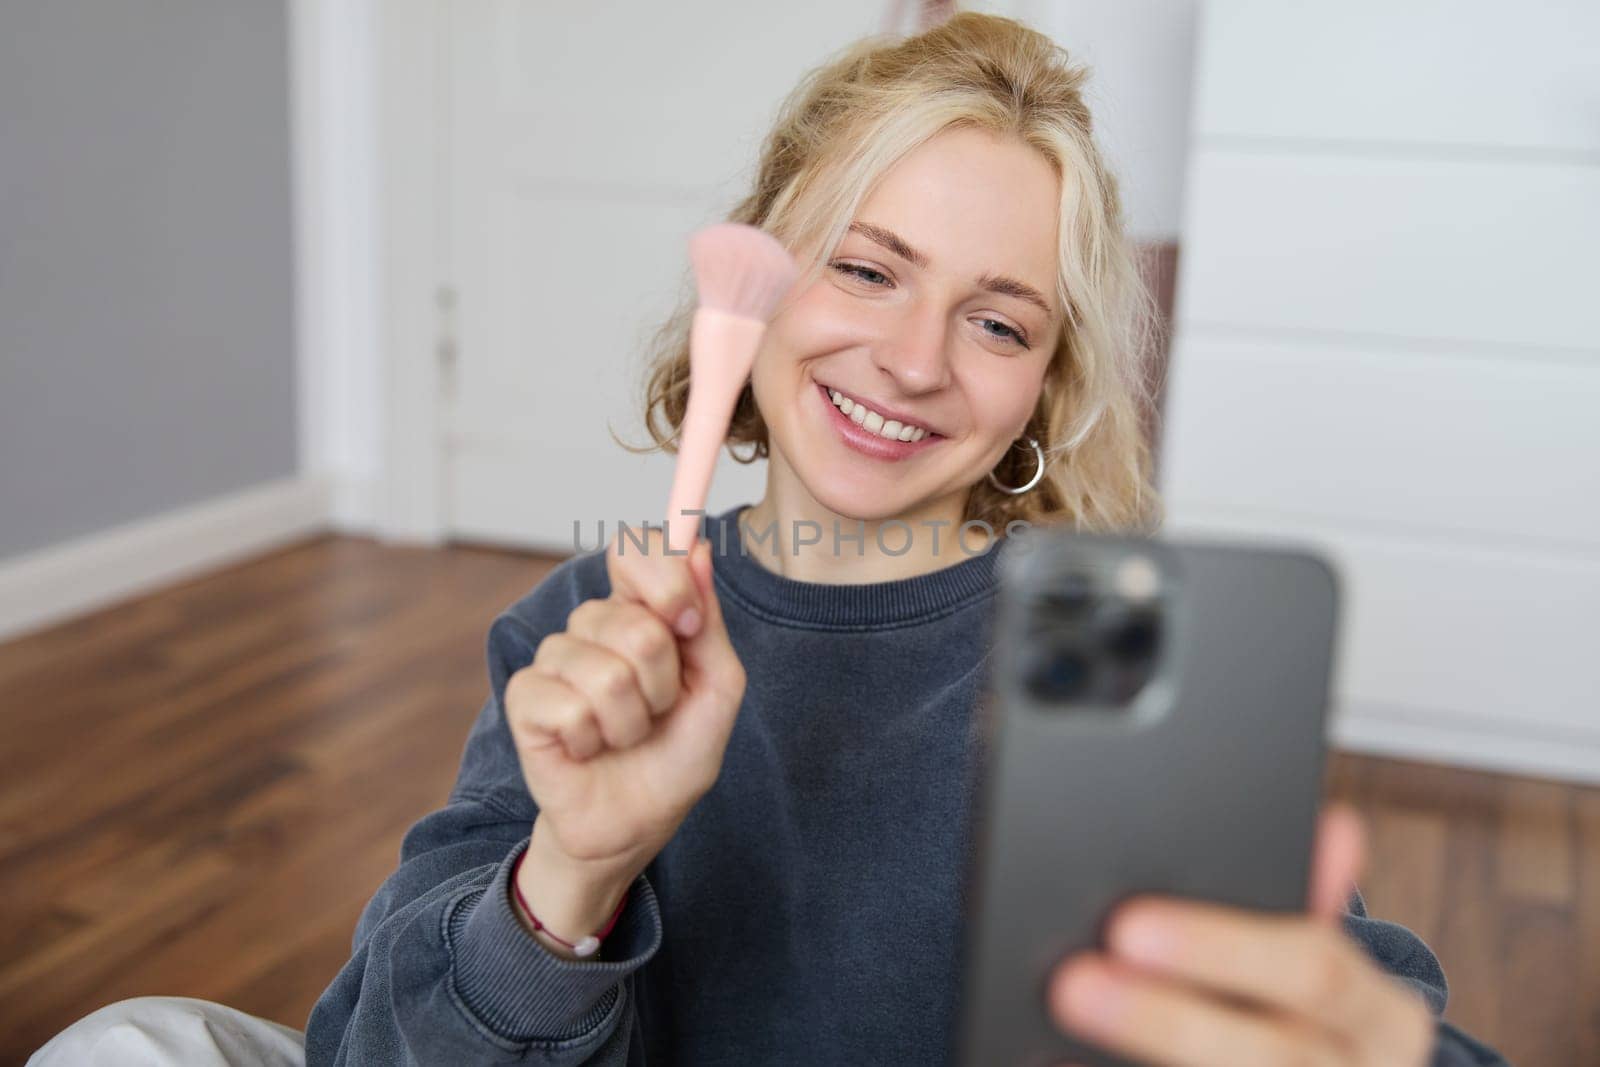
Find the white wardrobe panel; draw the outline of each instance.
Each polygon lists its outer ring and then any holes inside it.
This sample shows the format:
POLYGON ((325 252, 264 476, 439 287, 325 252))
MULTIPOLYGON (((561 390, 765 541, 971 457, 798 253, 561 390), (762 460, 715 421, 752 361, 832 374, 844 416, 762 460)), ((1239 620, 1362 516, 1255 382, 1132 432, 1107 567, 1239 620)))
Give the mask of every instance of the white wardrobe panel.
POLYGON ((1600 273, 1595 256, 1600 244, 1600 167, 1370 158, 1357 156, 1200 151, 1192 161, 1177 303, 1181 326, 1214 325, 1439 339, 1472 343, 1545 346, 1600 352, 1600 273))
POLYGON ((1342 5, 1299 5, 1267 0, 1214 0, 1203 8, 1161 478, 1172 531, 1311 543, 1339 566, 1346 594, 1336 739, 1372 751, 1600 782, 1600 680, 1592 666, 1600 618, 1600 106, 1600 5, 1588 0, 1495 4, 1482 0, 1356 0, 1342 5))
POLYGON ((1168 450, 1162 471, 1163 491, 1172 502, 1387 524, 1400 529, 1487 536, 1532 544, 1600 547, 1600 361, 1594 367, 1529 360, 1476 358, 1371 345, 1308 345, 1191 331, 1179 340, 1170 377, 1168 439, 1182 445, 1168 450))
POLYGON ((1317 547, 1332 559, 1341 576, 1342 617, 1336 691, 1342 701, 1404 709, 1440 723, 1453 720, 1511 732, 1567 738, 1593 746, 1590 765, 1600 773, 1600 677, 1594 672, 1595 605, 1600 602, 1600 557, 1529 553, 1354 530, 1343 527, 1185 507, 1179 503, 1170 519, 1171 530, 1191 536, 1210 533, 1317 547))
POLYGON ((1278 0, 1214 0, 1204 6, 1196 132, 1202 137, 1284 138, 1402 144, 1411 152, 1432 146, 1465 146, 1592 155, 1600 152, 1600 4, 1588 0, 1529 0, 1513 4, 1483 0, 1362 0, 1310 6, 1278 0))

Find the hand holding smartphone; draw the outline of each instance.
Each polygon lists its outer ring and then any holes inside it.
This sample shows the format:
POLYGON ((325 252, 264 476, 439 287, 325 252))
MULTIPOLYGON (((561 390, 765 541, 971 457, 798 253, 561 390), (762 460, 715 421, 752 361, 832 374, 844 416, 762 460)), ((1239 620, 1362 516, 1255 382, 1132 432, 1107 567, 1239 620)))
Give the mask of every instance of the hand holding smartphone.
POLYGON ((1118 902, 1137 893, 1172 894, 1259 910, 1293 912, 1305 909, 1312 839, 1320 793, 1337 598, 1335 575, 1323 561, 1303 552, 1241 546, 1093 536, 1035 529, 1022 535, 1001 560, 999 604, 995 619, 986 757, 968 929, 962 1057, 967 1064, 1124 1064, 1124 1060, 1062 1035, 1046 1013, 1045 982, 1062 957, 1099 943, 1102 921, 1118 902))

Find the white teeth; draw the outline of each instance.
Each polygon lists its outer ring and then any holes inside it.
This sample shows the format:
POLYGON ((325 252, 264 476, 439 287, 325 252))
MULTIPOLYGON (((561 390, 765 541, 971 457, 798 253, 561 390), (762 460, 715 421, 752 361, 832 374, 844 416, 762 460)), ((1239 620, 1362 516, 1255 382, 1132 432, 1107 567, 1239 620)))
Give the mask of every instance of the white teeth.
POLYGON ((887 439, 908 442, 920 441, 928 434, 926 429, 894 420, 888 420, 835 389, 829 389, 830 400, 856 424, 887 439))

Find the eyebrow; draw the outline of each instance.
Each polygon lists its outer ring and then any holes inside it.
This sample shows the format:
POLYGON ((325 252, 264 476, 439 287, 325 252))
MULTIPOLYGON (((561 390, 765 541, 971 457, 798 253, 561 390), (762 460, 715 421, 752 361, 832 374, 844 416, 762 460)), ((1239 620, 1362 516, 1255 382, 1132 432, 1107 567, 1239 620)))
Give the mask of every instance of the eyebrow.
MULTIPOLYGON (((926 269, 930 262, 926 255, 913 247, 897 234, 885 228, 863 222, 852 222, 848 230, 859 233, 919 268, 926 269)), ((1012 277, 985 273, 978 278, 979 286, 987 291, 1013 296, 1034 304, 1054 320, 1054 312, 1050 304, 1037 289, 1012 277)))

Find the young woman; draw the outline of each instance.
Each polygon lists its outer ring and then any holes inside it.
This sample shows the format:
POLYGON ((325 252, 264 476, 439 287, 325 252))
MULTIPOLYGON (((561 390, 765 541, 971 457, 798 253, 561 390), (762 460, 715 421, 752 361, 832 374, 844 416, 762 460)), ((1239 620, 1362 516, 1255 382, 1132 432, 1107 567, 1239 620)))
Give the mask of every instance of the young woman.
MULTIPOLYGON (((493 623, 488 640, 491 693, 472 731, 450 802, 410 830, 399 866, 362 915, 352 957, 311 1013, 305 1048, 308 1064, 927 1064, 949 1059, 958 1022, 964 882, 986 635, 998 551, 982 551, 1015 520, 1097 530, 1149 528, 1157 517, 1145 439, 1149 307, 1126 244, 1117 189, 1092 139, 1081 71, 1049 40, 1009 20, 965 14, 913 39, 859 44, 801 85, 764 146, 754 191, 730 216, 778 236, 807 269, 768 329, 728 438, 768 462, 766 494, 755 505, 706 518, 703 541, 687 559, 624 540, 567 561, 493 623)), ((1045 999, 1062 1028, 1159 1064, 1462 1064, 1495 1062, 1493 1054, 1438 1020, 1446 985, 1432 953, 1408 931, 1367 917, 1352 889, 1358 849, 1347 817, 1329 817, 1319 840, 1316 907, 1298 919, 1156 900, 1120 912, 1106 952, 1064 962, 1045 999)), ((688 305, 670 327, 648 387, 647 426, 667 447, 686 408, 688 305)))

